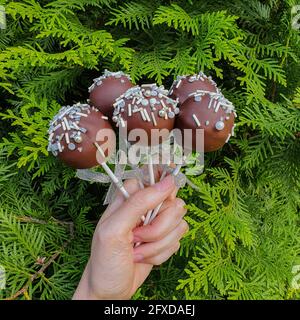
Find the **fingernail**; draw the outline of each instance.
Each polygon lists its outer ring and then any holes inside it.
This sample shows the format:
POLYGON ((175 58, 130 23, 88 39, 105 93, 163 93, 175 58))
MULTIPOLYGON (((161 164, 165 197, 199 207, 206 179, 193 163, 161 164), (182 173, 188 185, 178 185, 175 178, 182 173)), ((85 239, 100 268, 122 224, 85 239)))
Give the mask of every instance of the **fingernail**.
POLYGON ((167 191, 168 190, 173 187, 174 187, 174 177, 171 175, 169 175, 166 177, 161 181, 155 184, 154 186, 158 191, 163 192, 167 191))
POLYGON ((144 258, 145 257, 141 254, 134 254, 134 262, 139 262, 143 260, 144 258))

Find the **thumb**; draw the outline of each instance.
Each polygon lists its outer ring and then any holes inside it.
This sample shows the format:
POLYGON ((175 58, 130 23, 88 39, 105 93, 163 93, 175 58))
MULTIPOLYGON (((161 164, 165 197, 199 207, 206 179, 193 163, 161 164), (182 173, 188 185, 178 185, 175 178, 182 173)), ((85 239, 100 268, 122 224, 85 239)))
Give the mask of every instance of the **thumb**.
POLYGON ((176 187, 175 184, 174 177, 170 175, 154 185, 138 191, 132 195, 123 204, 112 216, 115 220, 115 222, 121 232, 127 232, 132 230, 140 221, 142 216, 149 210, 153 209, 170 196, 176 187))

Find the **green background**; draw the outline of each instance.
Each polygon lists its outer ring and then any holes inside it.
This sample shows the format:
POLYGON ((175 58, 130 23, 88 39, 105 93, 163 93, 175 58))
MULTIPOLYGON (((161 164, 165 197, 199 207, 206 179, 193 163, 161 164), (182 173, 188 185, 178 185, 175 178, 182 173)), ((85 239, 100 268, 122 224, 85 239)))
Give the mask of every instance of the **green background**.
POLYGON ((0 290, 0 299, 71 299, 89 254, 89 247, 94 228, 103 210, 102 204, 107 186, 86 183, 75 178, 75 171, 64 166, 46 152, 48 122, 62 105, 85 101, 88 97, 87 89, 94 78, 100 75, 105 68, 115 71, 122 70, 130 74, 135 83, 156 82, 169 87, 177 74, 191 74, 201 70, 213 77, 228 99, 234 103, 238 114, 236 135, 222 150, 205 155, 205 173, 192 180, 202 190, 198 192, 187 187, 179 192, 188 205, 187 221, 190 225, 190 233, 183 239, 180 252, 161 266, 155 268, 133 299, 296 299, 300 297, 292 268, 300 264, 299 199, 300 173, 300 31, 293 29, 291 10, 298 2, 291 0, 160 1, 72 0, 41 1, 28 0, 24 1, 0 1, 6 8, 7 28, 0 31, 0 196, 0 264, 5 267, 7 275, 6 290, 0 290))

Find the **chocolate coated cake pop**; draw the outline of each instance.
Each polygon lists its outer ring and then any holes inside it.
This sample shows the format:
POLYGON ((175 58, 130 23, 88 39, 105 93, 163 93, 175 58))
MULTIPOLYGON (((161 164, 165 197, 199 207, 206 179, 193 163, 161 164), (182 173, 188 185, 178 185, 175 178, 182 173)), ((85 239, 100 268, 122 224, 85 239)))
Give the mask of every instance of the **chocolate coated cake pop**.
MULTIPOLYGON (((109 135, 114 135, 114 133, 107 117, 102 114, 99 110, 86 104, 81 104, 79 103, 71 106, 62 107, 57 115, 52 120, 48 131, 49 137, 48 151, 62 160, 68 166, 78 169, 84 169, 93 167, 99 165, 99 153, 97 156, 97 149, 94 143, 96 143, 100 146, 109 139, 109 143, 115 143, 114 137, 109 135), (104 132, 109 134, 104 138, 101 134, 101 129, 111 129, 104 132)), ((115 148, 111 146, 112 150, 115 148)))
POLYGON ((211 77, 207 77, 202 71, 198 74, 187 76, 177 76, 177 79, 173 83, 171 87, 169 92, 169 96, 174 99, 178 99, 181 105, 190 95, 198 90, 201 90, 209 92, 215 92, 219 93, 221 91, 217 87, 216 83, 212 79, 211 77))
POLYGON ((99 109, 103 114, 111 118, 114 110, 112 105, 117 98, 133 86, 129 75, 127 75, 121 71, 117 72, 112 72, 105 70, 104 74, 98 78, 94 79, 94 83, 89 87, 90 96, 89 97, 89 101, 90 105, 95 107, 99 109))
POLYGON ((175 116, 179 113, 179 109, 177 106, 177 102, 167 96, 167 90, 165 90, 163 86, 158 87, 156 84, 145 84, 140 87, 136 86, 128 90, 115 101, 114 106, 115 109, 112 120, 115 122, 117 127, 120 126, 125 127, 125 123, 126 121, 128 134, 132 129, 143 129, 146 131, 148 138, 148 144, 154 144, 155 140, 151 140, 151 133, 153 129, 167 129, 170 131, 174 128, 175 116))
POLYGON ((179 117, 177 117, 175 127, 179 128, 184 135, 184 129, 192 129, 193 141, 193 148, 196 152, 202 150, 195 150, 196 146, 195 139, 196 133, 196 129, 204 129, 204 152, 216 151, 229 141, 230 137, 234 135, 234 119, 236 115, 234 108, 231 102, 226 99, 221 93, 213 92, 208 93, 204 90, 199 90, 193 94, 181 105, 179 117))

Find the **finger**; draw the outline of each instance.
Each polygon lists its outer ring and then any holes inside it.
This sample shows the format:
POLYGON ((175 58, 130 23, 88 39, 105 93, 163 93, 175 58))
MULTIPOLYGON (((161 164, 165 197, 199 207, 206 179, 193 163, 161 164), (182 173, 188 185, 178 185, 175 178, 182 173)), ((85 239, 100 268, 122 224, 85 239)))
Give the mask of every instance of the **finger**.
POLYGON ((181 222, 183 217, 187 211, 184 207, 186 203, 181 199, 177 198, 172 201, 167 201, 167 208, 163 211, 157 217, 151 224, 136 228, 133 233, 135 242, 152 242, 157 241, 163 238, 178 226, 181 222))
POLYGON ((155 256, 148 258, 142 260, 141 262, 137 261, 138 263, 142 263, 142 265, 147 264, 150 266, 155 265, 157 266, 160 265, 166 261, 179 250, 180 246, 180 244, 178 241, 177 243, 168 249, 161 253, 155 256))
POLYGON ((178 186, 177 188, 176 186, 174 190, 169 197, 170 200, 174 200, 176 197, 179 190, 178 186))
POLYGON ((149 243, 146 243, 134 248, 134 253, 135 261, 142 261, 158 255, 166 250, 168 250, 176 244, 188 230, 188 225, 186 221, 182 220, 178 226, 164 238, 158 241, 149 243))
POLYGON ((161 181, 155 184, 154 185, 138 191, 131 195, 113 215, 111 215, 111 225, 115 224, 118 230, 124 233, 132 230, 140 220, 143 215, 149 210, 153 209, 159 204, 165 200, 173 191, 175 187, 174 181, 174 177, 167 177, 161 181))

